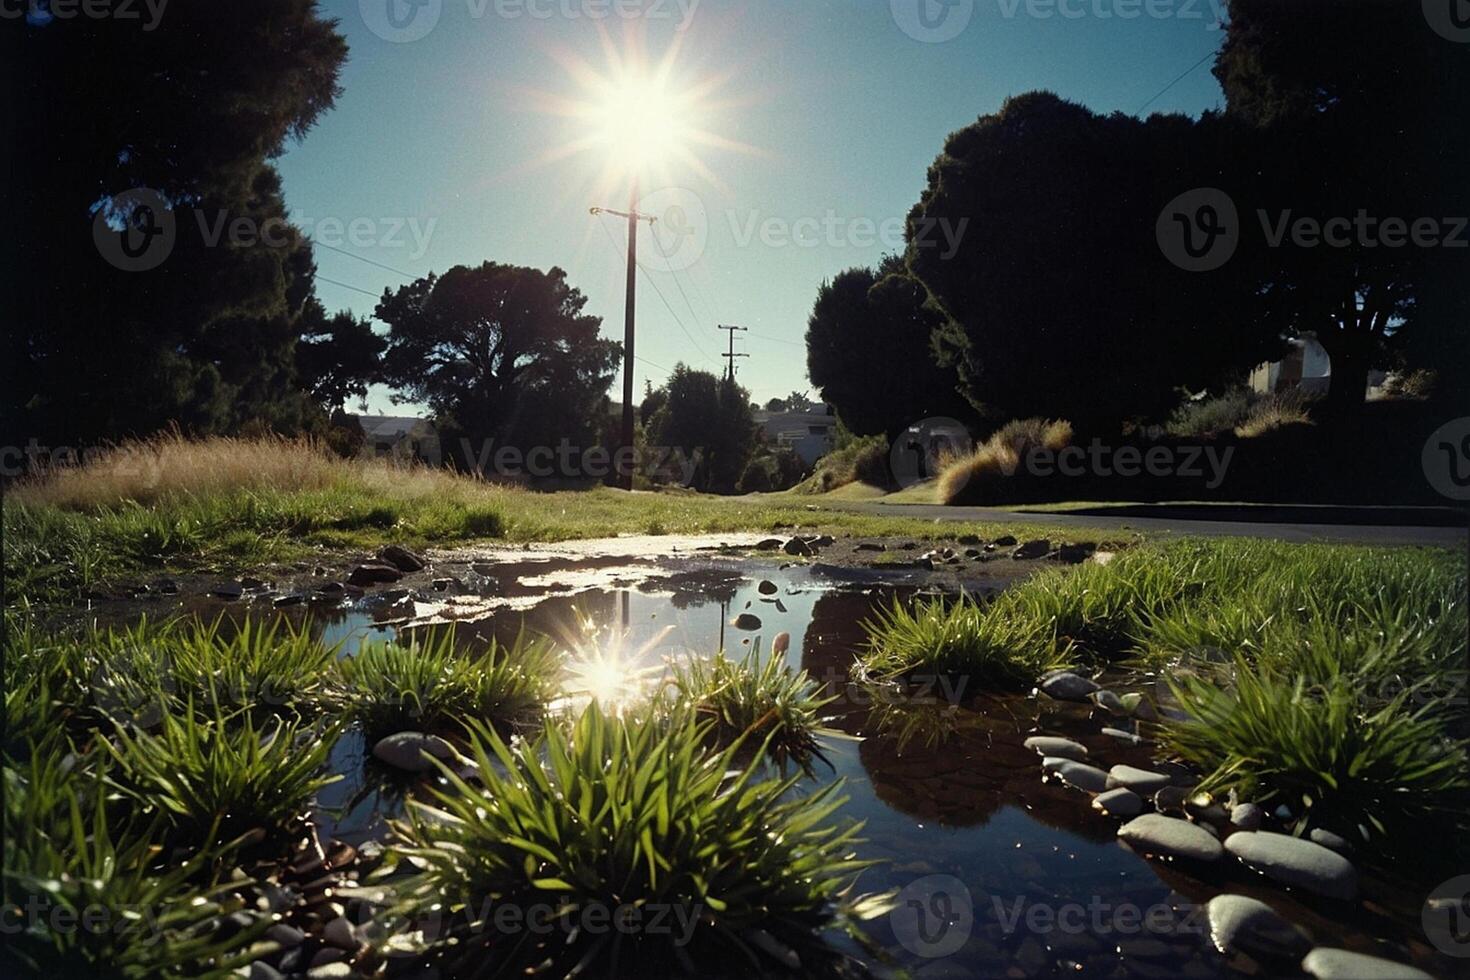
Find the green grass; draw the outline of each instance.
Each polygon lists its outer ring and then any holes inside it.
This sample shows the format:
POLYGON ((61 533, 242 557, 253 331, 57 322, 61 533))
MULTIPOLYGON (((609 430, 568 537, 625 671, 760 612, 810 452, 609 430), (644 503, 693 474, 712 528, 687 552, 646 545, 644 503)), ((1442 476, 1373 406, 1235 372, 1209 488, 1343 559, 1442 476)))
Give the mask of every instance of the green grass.
POLYGON ((521 636, 508 648, 491 641, 481 650, 470 651, 457 646, 453 629, 413 637, 408 643, 375 643, 338 663, 335 698, 346 716, 361 726, 371 743, 390 734, 408 730, 460 734, 464 720, 477 719, 507 730, 527 728, 540 721, 549 703, 559 692, 563 668, 560 655, 548 641, 521 636))
POLYGON ((405 890, 407 915, 435 913, 440 927, 431 938, 431 955, 442 956, 446 973, 475 973, 493 957, 505 976, 536 963, 551 976, 575 971, 597 976, 758 975, 775 972, 796 954, 809 976, 819 967, 823 948, 818 932, 839 919, 841 895, 865 864, 851 854, 858 827, 833 821, 843 801, 838 782, 801 796, 792 792, 801 774, 782 779, 766 775, 760 758, 737 764, 734 746, 719 753, 704 748, 707 731, 687 713, 669 718, 656 707, 622 718, 606 715, 593 702, 568 730, 551 725, 540 738, 511 748, 487 727, 477 725, 469 744, 478 779, 472 782, 441 766, 446 786, 432 788, 432 802, 410 801, 410 819, 396 824, 400 848, 422 871, 405 890), (671 932, 567 927, 627 906, 665 914, 671 932), (547 934, 496 926, 494 915, 502 907, 543 910, 553 926, 547 934))
POLYGON ((1191 721, 1166 723, 1160 738, 1171 751, 1209 774, 1201 788, 1222 795, 1231 791, 1269 807, 1285 804, 1295 817, 1298 831, 1321 826, 1360 844, 1370 841, 1388 851, 1414 852, 1427 833, 1442 841, 1451 853, 1470 854, 1463 842, 1470 831, 1470 768, 1466 767, 1468 742, 1447 737, 1442 717, 1443 701, 1431 699, 1416 707, 1414 689, 1403 690, 1386 702, 1376 699, 1351 667, 1315 680, 1257 667, 1238 656, 1228 679, 1210 680, 1187 675, 1171 686, 1191 721))
POLYGON ((112 792, 106 760, 95 751, 79 756, 65 740, 55 736, 39 746, 26 763, 7 763, 4 770, 5 816, 3 899, 8 936, 0 948, 0 971, 10 976, 157 978, 225 978, 258 955, 258 940, 271 921, 261 916, 254 925, 235 931, 218 929, 220 920, 242 906, 226 886, 208 884, 208 868, 221 864, 229 849, 205 849, 180 857, 157 844, 166 834, 163 816, 119 804, 112 792), (21 925, 12 921, 16 909, 32 910, 21 925))
MULTIPOLYGON (((692 534, 734 532, 776 532, 791 528, 865 536, 892 535, 928 539, 969 530, 984 535, 1043 533, 1041 529, 994 525, 940 525, 920 519, 821 510, 786 498, 778 502, 682 494, 628 493, 606 488, 548 493, 511 490, 497 491, 491 501, 430 496, 393 499, 367 484, 320 490, 243 490, 205 497, 167 497, 144 506, 126 503, 85 509, 7 501, 3 505, 6 588, 14 600, 74 601, 81 590, 148 574, 206 568, 244 572, 274 562, 319 555, 320 549, 371 550, 391 542, 415 547, 448 546, 488 539, 535 542, 636 534, 692 534)), ((483 486, 463 479, 468 488, 483 486)))
POLYGON ((323 773, 340 728, 334 725, 307 726, 278 718, 258 726, 248 711, 233 716, 218 708, 203 717, 191 704, 181 712, 164 711, 156 734, 119 727, 112 739, 99 741, 117 765, 112 782, 141 809, 161 812, 182 840, 207 846, 258 831, 272 837, 285 832, 306 813, 318 790, 342 778, 323 773))
POLYGON ((821 710, 833 699, 821 697, 815 684, 804 671, 792 671, 778 653, 762 659, 758 644, 739 661, 719 652, 713 659, 693 658, 676 668, 671 680, 678 698, 702 719, 712 722, 707 735, 714 745, 723 747, 743 741, 745 747, 764 748, 766 754, 780 766, 791 760, 810 773, 814 759, 823 759, 816 736, 822 729, 821 710))

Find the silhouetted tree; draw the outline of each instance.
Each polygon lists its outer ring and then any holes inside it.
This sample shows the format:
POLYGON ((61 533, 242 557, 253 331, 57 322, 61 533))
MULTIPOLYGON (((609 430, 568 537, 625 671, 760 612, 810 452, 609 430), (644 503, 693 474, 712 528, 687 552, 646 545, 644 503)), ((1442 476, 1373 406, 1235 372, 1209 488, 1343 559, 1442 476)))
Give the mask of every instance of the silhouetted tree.
POLYGON ((1165 204, 1190 188, 1233 184, 1226 126, 1209 116, 1197 123, 1180 116, 1101 116, 1049 93, 1036 92, 1008 99, 1000 110, 951 135, 929 171, 927 188, 909 217, 907 263, 946 319, 938 332, 940 352, 958 366, 961 390, 976 408, 992 418, 1064 417, 1085 428, 1108 427, 1133 418, 1159 418, 1177 403, 1181 386, 1200 391, 1259 362, 1275 349, 1276 341, 1241 317, 1249 286, 1241 263, 1207 274, 1189 273, 1171 264, 1160 249, 1155 225, 1165 204))
POLYGON ((386 340, 374 332, 370 321, 343 311, 329 317, 319 302, 312 298, 307 303, 301 319, 300 338, 296 347, 297 374, 301 382, 317 401, 329 410, 339 410, 348 400, 365 398, 369 383, 378 379, 382 369, 382 358, 387 346, 386 340))
POLYGON ((277 173, 268 161, 306 133, 338 95, 337 75, 346 55, 345 41, 312 0, 254 0, 246 5, 174 0, 159 19, 50 15, 43 4, 4 24, 0 71, 17 122, 9 178, 13 257, 5 275, 16 293, 0 359, 0 425, 9 435, 63 443, 151 432, 172 422, 199 432, 233 430, 249 420, 289 430, 322 415, 295 378, 295 344, 314 269, 308 243, 289 225, 277 173), (175 227, 171 252, 156 268, 134 272, 107 262, 92 236, 100 212, 104 234, 172 217, 175 227), (246 242, 227 233, 231 223, 261 229, 274 222, 272 242, 246 242), (155 191, 155 213, 144 213, 126 193, 141 187, 155 191))
POLYGON ((1417 219, 1439 219, 1470 214, 1470 128, 1470 46, 1437 34, 1422 4, 1329 0, 1231 0, 1226 38, 1214 70, 1227 96, 1227 114, 1259 129, 1255 162, 1261 174, 1261 207, 1273 218, 1355 219, 1361 211, 1374 222, 1366 237, 1354 228, 1336 245, 1260 247, 1262 316, 1284 334, 1314 334, 1333 360, 1329 406, 1350 415, 1364 400, 1368 370, 1396 344, 1413 364, 1463 376, 1470 354, 1465 318, 1470 309, 1466 249, 1418 245, 1408 235, 1400 246, 1384 244, 1381 222, 1392 218, 1411 228, 1417 219))
POLYGON ((600 439, 599 417, 621 345, 599 337, 600 318, 583 313, 587 298, 568 284, 560 267, 548 271, 488 262, 476 267, 456 266, 441 276, 431 275, 384 294, 375 315, 390 327, 383 378, 402 392, 401 400, 428 403, 440 422, 480 447, 489 439, 527 449, 567 439, 584 449, 600 439))
POLYGON ((678 363, 663 389, 662 404, 646 423, 648 444, 655 446, 680 448, 686 455, 699 454, 700 462, 693 481, 697 489, 726 493, 735 489, 755 444, 755 427, 751 412, 748 393, 735 382, 678 363))
POLYGON ((931 336, 943 319, 927 306, 923 286, 908 275, 900 258, 888 257, 877 271, 865 268, 849 269, 821 286, 807 326, 808 376, 850 431, 862 435, 882 434, 891 439, 910 425, 926 418, 972 414, 956 390, 958 379, 953 368, 938 365, 931 336))

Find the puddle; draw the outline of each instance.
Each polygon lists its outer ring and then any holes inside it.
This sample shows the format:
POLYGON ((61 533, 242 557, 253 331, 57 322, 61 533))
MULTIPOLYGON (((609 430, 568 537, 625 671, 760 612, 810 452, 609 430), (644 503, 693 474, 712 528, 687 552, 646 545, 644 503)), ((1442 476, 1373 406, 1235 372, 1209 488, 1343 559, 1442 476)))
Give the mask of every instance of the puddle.
MULTIPOLYGON (((1418 919, 1418 894, 1365 874, 1364 889, 1374 900, 1351 908, 1319 909, 1224 861, 1205 878, 1184 867, 1143 859, 1116 843, 1116 821, 1090 810, 1087 794, 1040 780, 1039 758, 1021 742, 1039 730, 1081 740, 1102 763, 1148 764, 1148 752, 1105 737, 1087 707, 966 691, 932 691, 933 705, 899 710, 854 695, 846 672, 863 640, 861 624, 879 607, 925 588, 905 575, 709 555, 655 556, 550 556, 466 564, 446 589, 390 589, 339 607, 245 605, 196 597, 157 605, 151 613, 281 617, 316 632, 350 656, 365 643, 428 624, 456 621, 462 641, 512 640, 522 628, 544 633, 578 656, 615 655, 624 672, 726 649, 736 654, 789 631, 788 661, 844 697, 831 707, 840 736, 823 740, 832 769, 818 766, 819 781, 846 781, 846 815, 867 822, 859 855, 883 861, 860 880, 861 892, 902 889, 898 911, 869 923, 874 966, 901 967, 917 977, 1225 977, 1269 974, 1245 960, 1228 960, 1211 946, 1201 903, 1224 891, 1255 895, 1310 929, 1319 943, 1385 955, 1450 976, 1456 966, 1427 948, 1418 919), (757 629, 738 629, 730 622, 744 613, 760 619, 757 629)), ((317 817, 323 832, 354 844, 383 836, 414 783, 383 771, 357 734, 341 740, 331 762, 345 778, 321 793, 317 817)))

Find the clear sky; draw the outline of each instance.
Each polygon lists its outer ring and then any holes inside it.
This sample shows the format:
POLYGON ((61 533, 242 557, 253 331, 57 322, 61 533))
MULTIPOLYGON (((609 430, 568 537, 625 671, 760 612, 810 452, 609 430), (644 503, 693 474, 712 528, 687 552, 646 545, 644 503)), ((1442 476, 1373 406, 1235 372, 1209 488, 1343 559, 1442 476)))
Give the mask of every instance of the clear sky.
MULTIPOLYGON (((688 147, 643 179, 644 207, 665 220, 641 232, 636 391, 680 361, 713 371, 723 370, 721 323, 742 325, 740 379, 759 402, 808 387, 802 338, 818 285, 845 268, 877 264, 924 185, 926 171, 947 134, 998 108, 1007 95, 1045 88, 1101 112, 1178 111, 1195 115, 1224 101, 1206 60, 1221 42, 1212 0, 468 0, 325 0, 325 11, 339 19, 351 49, 336 107, 280 161, 292 215, 318 242, 318 294, 329 308, 371 314, 377 294, 414 276, 487 260, 565 270, 611 338, 622 339, 625 228, 614 218, 588 215, 592 204, 625 208, 629 191, 596 115, 609 87, 576 70, 579 63, 611 79, 607 52, 640 49, 649 63, 678 47, 664 92, 679 102, 680 131, 668 138, 688 147), (566 107, 592 109, 588 118, 565 114, 566 107)), ((399 414, 382 391, 373 392, 370 408, 399 414)))

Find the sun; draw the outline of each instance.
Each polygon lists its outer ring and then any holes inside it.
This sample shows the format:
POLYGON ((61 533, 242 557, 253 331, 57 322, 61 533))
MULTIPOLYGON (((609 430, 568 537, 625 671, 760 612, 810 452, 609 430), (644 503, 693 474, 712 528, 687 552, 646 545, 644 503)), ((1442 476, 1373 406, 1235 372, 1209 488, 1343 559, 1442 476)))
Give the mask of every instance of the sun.
POLYGON ((731 152, 760 155, 760 150, 717 133, 731 109, 749 104, 749 93, 734 97, 721 95, 733 78, 733 68, 718 72, 698 69, 681 61, 682 35, 658 57, 649 54, 644 36, 632 30, 619 42, 600 27, 602 62, 600 66, 565 48, 549 47, 545 54, 563 70, 565 78, 558 91, 521 90, 515 103, 545 116, 561 118, 561 133, 549 132, 545 150, 527 166, 535 168, 577 158, 585 164, 580 187, 563 189, 596 199, 632 186, 654 187, 695 180, 720 188, 722 184, 704 158, 709 152, 731 152))
POLYGON ((666 79, 655 77, 627 77, 613 81, 596 104, 598 140, 606 152, 609 165, 626 177, 643 176, 653 167, 665 165, 687 149, 692 109, 680 95, 670 90, 666 79))

